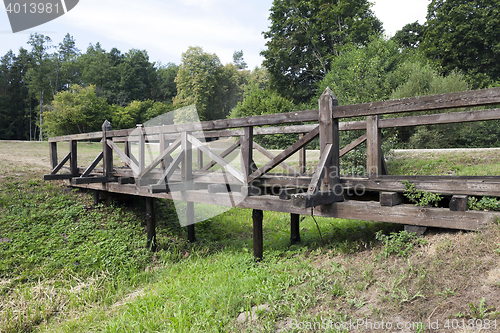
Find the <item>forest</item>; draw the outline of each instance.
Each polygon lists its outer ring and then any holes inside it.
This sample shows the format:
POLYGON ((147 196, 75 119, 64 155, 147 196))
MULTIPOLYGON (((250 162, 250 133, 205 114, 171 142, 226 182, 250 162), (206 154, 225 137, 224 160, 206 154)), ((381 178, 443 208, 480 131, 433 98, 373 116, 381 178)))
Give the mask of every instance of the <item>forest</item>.
MULTIPOLYGON (((15 52, 11 50, 0 60, 0 140, 45 140, 50 136, 98 131, 104 119, 110 120, 114 129, 129 128, 169 111, 194 104, 201 120, 208 120, 295 111, 317 107, 317 98, 326 87, 330 87, 342 105, 500 86, 500 36, 497 30, 500 23, 500 11, 495 0, 455 1, 434 0, 429 4, 426 23, 409 23, 390 38, 385 35, 381 22, 370 9, 372 4, 366 0, 339 1, 335 0, 275 0, 270 11, 268 31, 263 32, 267 48, 260 53, 264 58, 262 66, 249 70, 242 51, 234 51, 232 63, 222 64, 218 56, 204 51, 202 47, 190 47, 182 55, 180 64, 151 62, 146 50, 133 49, 123 52, 115 48, 106 51, 99 43, 92 44, 84 51, 77 49, 74 38, 69 33, 59 43, 42 34, 31 34, 26 45, 15 52)), ((415 148, 488 147, 498 146, 498 121, 445 126, 423 126, 383 132, 385 141, 393 147, 415 148)), ((261 142, 270 148, 282 148, 288 140, 286 136, 275 139, 261 137, 261 142)), ((345 143, 357 133, 343 134, 345 143)))

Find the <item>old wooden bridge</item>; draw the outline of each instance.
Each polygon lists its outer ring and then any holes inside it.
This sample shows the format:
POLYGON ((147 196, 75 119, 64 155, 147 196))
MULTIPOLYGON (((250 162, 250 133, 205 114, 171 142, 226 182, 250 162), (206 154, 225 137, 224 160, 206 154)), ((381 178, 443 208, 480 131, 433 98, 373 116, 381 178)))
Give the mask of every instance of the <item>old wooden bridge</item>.
POLYGON ((70 186, 95 190, 97 197, 100 191, 133 195, 146 197, 147 229, 148 245, 154 249, 156 241, 153 198, 177 199, 187 202, 188 239, 194 240, 194 203, 239 207, 253 209, 253 231, 254 255, 261 259, 263 251, 263 236, 262 231, 263 211, 277 211, 291 214, 291 242, 300 241, 299 227, 300 215, 308 215, 398 223, 417 226, 477 230, 496 220, 496 213, 467 210, 467 196, 500 196, 500 176, 409 176, 387 175, 381 145, 381 128, 480 121, 500 119, 500 109, 490 107, 500 103, 500 88, 488 89, 352 105, 340 106, 329 88, 319 98, 319 109, 269 115, 152 127, 121 130, 113 130, 106 121, 101 132, 88 133, 49 138, 52 173, 44 176, 45 180, 65 179, 70 186), (449 196, 449 207, 434 208, 403 204, 404 180, 410 181, 418 189, 449 196), (339 162, 341 157, 365 141, 367 148, 366 176, 342 176, 339 162), (276 156, 253 141, 253 136, 298 133, 299 139, 276 156), (78 166, 78 141, 101 140, 103 149, 92 163, 84 168, 78 166), (306 173, 306 145, 319 136, 320 156, 314 173, 306 173), (222 152, 217 152, 200 138, 235 138, 231 145, 222 152), (345 147, 339 148, 339 131, 366 130, 364 134, 345 147), (150 143, 159 144, 158 154, 146 165, 145 146, 150 143), (382 119, 381 115, 426 111, 437 111, 430 115, 408 116, 382 119), (61 142, 69 142, 69 151, 62 160, 58 159, 57 144, 61 142), (270 160, 257 168, 252 156, 257 150, 270 160), (288 158, 298 151, 300 164, 294 168, 285 162, 288 158), (239 169, 228 157, 234 150, 240 153, 239 169), (483 110, 450 112, 450 109, 479 107, 491 106, 483 110), (354 117, 367 117, 362 121, 338 121, 354 117), (347 195, 355 189, 364 189, 360 195, 347 195), (118 158, 124 163, 122 168, 112 163, 118 158), (279 165, 285 173, 270 173, 279 165), (138 147, 136 157, 131 151, 132 144, 138 147), (58 173, 64 169, 70 173, 58 173))

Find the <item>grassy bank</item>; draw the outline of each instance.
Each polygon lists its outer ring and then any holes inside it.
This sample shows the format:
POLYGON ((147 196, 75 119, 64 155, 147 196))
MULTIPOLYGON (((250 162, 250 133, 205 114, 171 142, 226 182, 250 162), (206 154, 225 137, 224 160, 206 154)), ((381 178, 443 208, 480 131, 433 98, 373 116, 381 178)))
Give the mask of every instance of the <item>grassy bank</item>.
MULTIPOLYGON (((494 324, 500 307, 500 230, 496 224, 483 233, 436 230, 432 228, 422 240, 400 231, 402 226, 360 221, 306 217, 301 223, 301 244, 289 245, 289 215, 272 212, 264 213, 264 260, 257 264, 252 257, 251 210, 235 209, 196 225, 197 243, 187 243, 187 233, 178 224, 172 202, 156 199, 159 251, 153 254, 145 250, 144 204, 141 200, 122 198, 111 205, 93 207, 91 193, 66 188, 62 183, 41 181, 41 175, 47 172, 48 144, 0 142, 0 332, 7 332, 289 332, 353 332, 333 324, 351 321, 406 323, 423 323, 426 327, 415 325, 408 332, 428 331, 430 322, 439 321, 443 330, 447 320, 460 320, 494 324), (321 330, 307 324, 322 323, 321 330)), ((435 163, 437 156, 397 156, 388 166, 405 174, 419 173, 428 165, 426 174, 446 174, 445 165, 466 158, 449 156, 435 163)), ((469 163, 479 171, 488 163, 480 160, 469 163)), ((88 156, 92 160, 95 150, 89 147, 88 156)), ((498 159, 490 158, 492 171, 498 159)))

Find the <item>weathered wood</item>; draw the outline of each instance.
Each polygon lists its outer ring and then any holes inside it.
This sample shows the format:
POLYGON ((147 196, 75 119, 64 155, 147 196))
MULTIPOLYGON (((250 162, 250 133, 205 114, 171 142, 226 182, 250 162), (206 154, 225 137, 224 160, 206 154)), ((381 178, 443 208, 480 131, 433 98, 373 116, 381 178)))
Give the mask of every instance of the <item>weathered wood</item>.
MULTIPOLYGON (((271 153, 257 143, 255 142, 253 142, 253 147, 258 151, 268 158, 271 159, 275 158, 276 156, 271 153)), ((298 175, 299 173, 292 167, 286 163, 285 162, 281 162, 279 165, 285 169, 285 170, 293 175, 298 175)), ((306 148, 301 148, 301 150, 304 149, 306 148)))
POLYGON ((57 142, 50 142, 49 145, 50 145, 49 150, 51 164, 51 168, 54 169, 56 168, 58 164, 57 149, 57 142))
POLYGON ((81 175, 80 177, 85 178, 83 177, 88 177, 90 174, 95 168, 103 158, 103 152, 101 151, 91 164, 91 165, 87 167, 81 175))
POLYGON ((181 149, 181 151, 169 165, 168 167, 163 173, 159 179, 156 185, 160 185, 163 183, 168 183, 169 180, 172 175, 180 163, 180 162, 184 160, 185 151, 181 149))
POLYGON ((295 244, 300 242, 300 215, 298 214, 292 214, 294 213, 290 214, 291 220, 291 237, 290 235, 291 244, 295 244))
POLYGON ((307 208, 330 204, 335 202, 342 201, 342 195, 337 193, 333 191, 321 191, 313 194, 305 193, 300 193, 291 195, 292 201, 292 206, 294 207, 303 208, 307 209, 307 208))
POLYGON ((110 124, 107 120, 103 123, 102 128, 102 141, 103 163, 103 174, 105 177, 109 177, 113 176, 113 152, 111 147, 108 143, 108 130, 110 126, 110 124))
POLYGON ((405 231, 409 233, 413 233, 417 235, 416 236, 420 237, 424 234, 427 229, 428 228, 424 226, 410 225, 405 225, 404 228, 405 231))
POLYGON ((310 132, 293 144, 287 148, 281 153, 267 163, 263 166, 251 174, 248 178, 248 183, 258 178, 279 164, 293 154, 298 150, 313 140, 319 133, 319 125, 314 130, 310 132))
POLYGON ((449 205, 450 210, 453 211, 466 211, 468 207, 468 196, 466 195, 453 195, 449 205))
POLYGON ((339 153, 339 157, 341 157, 343 156, 354 149, 367 140, 367 134, 365 133, 352 142, 348 144, 348 145, 341 149, 339 153))
MULTIPOLYGON (((140 168, 134 163, 132 161, 113 141, 109 140, 106 140, 107 144, 122 160, 136 175, 140 174, 140 168)), ((112 152, 110 155, 112 156, 112 152)))
POLYGON ((146 199, 146 223, 147 237, 147 241, 146 248, 151 250, 152 252, 156 251, 157 246, 156 237, 156 224, 154 204, 154 198, 148 197, 144 199, 146 199))
POLYGON ((50 137, 47 142, 61 142, 73 140, 77 141, 86 140, 101 139, 102 137, 102 132, 94 132, 90 133, 86 133, 70 135, 54 137, 50 137))
MULTIPOLYGON (((307 170, 306 171, 307 164, 306 151, 306 147, 301 147, 303 148, 299 149, 299 173, 301 174, 305 174, 307 170)), ((305 134, 301 133, 299 135, 299 139, 301 139, 304 135, 305 134)))
POLYGON ((100 191, 96 190, 94 190, 93 193, 93 203, 94 207, 98 206, 99 205, 100 197, 100 191))
POLYGON ((401 204, 403 201, 403 195, 402 193, 394 192, 381 192, 379 201, 381 206, 386 206, 390 207, 401 204))
POLYGON ((94 183, 99 183, 116 182, 118 178, 114 177, 99 176, 95 177, 75 177, 71 179, 71 185, 85 184, 94 183))
POLYGON ((211 193, 225 193, 230 192, 230 188, 228 184, 209 184, 208 187, 208 192, 211 193))
POLYGON ((198 149, 197 152, 197 168, 199 169, 203 169, 203 155, 202 151, 198 149))
POLYGON ((192 202, 187 202, 186 214, 187 222, 188 241, 191 242, 195 242, 196 238, 195 234, 194 213, 194 203, 192 202))
POLYGON ((135 184, 135 178, 133 177, 118 177, 118 182, 120 185, 131 184, 135 184))
MULTIPOLYGON (((240 146, 241 141, 239 138, 238 140, 225 150, 219 155, 222 158, 224 158, 231 153, 237 148, 240 146)), ((216 161, 212 161, 206 165, 201 169, 204 170, 208 170, 212 167, 218 163, 216 161)))
POLYGON ((253 159, 253 150, 254 146, 253 135, 253 126, 247 126, 243 128, 244 132, 240 139, 241 147, 240 151, 241 155, 241 168, 243 172, 244 178, 243 182, 247 183, 248 177, 253 173, 252 166, 254 162, 253 159))
POLYGON ((69 142, 70 150, 70 155, 71 153, 70 160, 70 172, 73 176, 77 177, 79 175, 78 171, 77 156, 77 144, 78 142, 74 140, 72 140, 69 142))
POLYGON ((258 209, 253 209, 252 213, 253 229, 253 251, 254 257, 258 260, 262 260, 263 256, 263 211, 258 209))
MULTIPOLYGON (((197 139, 192 136, 188 135, 188 141, 194 145, 197 148, 207 155, 213 160, 217 162, 221 166, 229 173, 243 183, 245 182, 245 178, 244 174, 226 161, 197 139)), ((186 154, 189 155, 191 154, 186 154)))
POLYGON ((55 175, 63 166, 70 158, 71 156, 71 152, 69 152, 56 166, 51 172, 51 175, 55 175))
POLYGON ((381 135, 380 131, 378 127, 378 121, 381 116, 368 116, 366 122, 367 120, 367 175, 370 177, 376 177, 382 174, 381 144, 381 135))
POLYGON ((143 169, 138 178, 142 178, 148 176, 148 174, 170 155, 179 147, 181 143, 181 139, 179 138, 171 144, 157 157, 146 167, 144 168, 143 169))
POLYGON ((321 155, 321 158, 318 164, 316 171, 313 176, 309 185, 307 192, 308 195, 313 195, 321 189, 321 185, 323 181, 327 167, 327 163, 331 161, 331 159, 333 152, 333 145, 330 143, 323 148, 325 149, 321 155))
POLYGON ((44 181, 57 180, 73 179, 73 175, 69 174, 52 174, 48 175, 44 175, 43 178, 44 181))
POLYGON ((138 123, 137 128, 140 132, 139 136, 138 145, 139 152, 138 153, 138 162, 139 175, 140 173, 141 175, 145 168, 145 136, 146 134, 144 129, 142 125, 138 123))
POLYGON ((489 89, 477 90, 436 95, 415 97, 386 101, 374 102, 361 104, 340 106, 334 110, 334 117, 341 118, 367 116, 408 112, 436 110, 444 109, 491 105, 500 104, 500 88, 491 88, 489 89))
POLYGON ((319 135, 320 139, 320 152, 321 156, 328 153, 328 157, 325 162, 324 167, 324 180, 321 189, 324 191, 332 191, 337 187, 340 181, 339 139, 339 123, 338 118, 332 116, 334 108, 338 107, 338 102, 332 91, 327 87, 319 99, 319 127, 320 131, 319 135), (328 144, 331 144, 331 153, 327 152, 328 148, 328 144))

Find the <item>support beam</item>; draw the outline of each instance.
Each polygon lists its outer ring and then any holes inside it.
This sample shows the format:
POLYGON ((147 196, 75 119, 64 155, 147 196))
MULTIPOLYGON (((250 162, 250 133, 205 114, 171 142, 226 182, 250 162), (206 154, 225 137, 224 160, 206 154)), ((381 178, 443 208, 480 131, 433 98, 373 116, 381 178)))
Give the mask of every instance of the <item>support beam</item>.
POLYGON ((402 193, 394 192, 381 192, 379 201, 381 206, 385 206, 390 207, 398 205, 402 203, 403 201, 403 195, 402 193))
POLYGON ((71 156, 71 152, 69 152, 61 161, 60 163, 55 166, 50 175, 55 175, 63 166, 70 158, 71 156))
POLYGON ((339 158, 343 156, 354 149, 365 141, 366 141, 367 137, 367 135, 366 133, 364 134, 340 150, 339 154, 339 158))
POLYGON ((320 153, 323 158, 323 154, 328 154, 328 146, 330 143, 332 149, 331 154, 325 162, 324 171, 325 171, 324 180, 322 188, 323 191, 332 191, 336 189, 340 183, 339 141, 339 123, 338 118, 333 118, 333 109, 338 106, 338 102, 332 91, 327 87, 319 99, 319 119, 320 153))
POLYGON ((241 155, 241 168, 243 172, 244 178, 244 183, 247 183, 248 177, 252 174, 253 156, 253 150, 254 146, 253 137, 253 126, 244 127, 244 134, 240 137, 241 151, 240 149, 241 155))
POLYGON ((71 156, 70 159, 70 172, 72 176, 77 177, 79 176, 79 173, 77 161, 77 141, 72 139, 69 143, 71 156))
POLYGON ((260 261, 263 257, 263 211, 258 209, 253 209, 252 213, 253 227, 253 253, 256 260, 260 261))
POLYGON ((453 195, 449 205, 450 210, 453 211, 466 211, 468 207, 468 196, 466 195, 453 195))
POLYGON ((100 191, 96 190, 94 190, 93 193, 93 202, 95 208, 99 203, 100 199, 100 191))
MULTIPOLYGON (((306 155, 306 148, 304 145, 299 151, 299 173, 301 174, 305 174, 306 172, 306 166, 307 162, 306 155)), ((299 135, 299 139, 301 139, 304 135, 305 134, 301 133, 299 135)))
POLYGON ((376 177, 382 175, 383 169, 382 163, 381 144, 381 133, 379 128, 378 123, 380 116, 367 116, 367 169, 367 173, 368 177, 376 177))
POLYGON ((290 215, 291 219, 291 234, 290 241, 291 239, 291 244, 295 244, 299 242, 300 242, 300 215, 291 213, 290 215))
POLYGON ((188 240, 190 242, 195 242, 196 240, 195 234, 194 213, 194 202, 187 202, 187 210, 186 212, 187 216, 187 220, 188 226, 187 224, 188 240))
MULTIPOLYGON (((222 158, 224 158, 231 153, 238 147, 240 146, 241 141, 240 139, 237 141, 229 147, 219 155, 222 158)), ((212 160, 212 161, 203 167, 202 170, 208 170, 212 167, 217 164, 217 162, 212 160)))
POLYGON ((102 141, 103 163, 103 175, 106 177, 112 177, 113 175, 113 153, 112 149, 108 144, 107 135, 107 131, 111 129, 111 125, 107 120, 103 123, 102 128, 102 141))
POLYGON ((49 151, 50 153, 51 169, 55 169, 56 168, 58 164, 57 149, 57 142, 50 142, 50 149, 49 151))
MULTIPOLYGON (((275 158, 275 155, 274 155, 261 146, 255 142, 253 142, 253 147, 258 151, 268 158, 271 159, 275 158)), ((285 162, 281 162, 279 165, 284 168, 287 172, 292 174, 293 175, 298 175, 299 173, 292 167, 286 163, 285 162)), ((306 148, 301 148, 301 150, 304 149, 306 148)), ((299 152, 300 154, 300 149, 299 152)))
POLYGON ((146 220, 147 238, 147 242, 146 247, 152 251, 152 252, 156 251, 157 244, 156 239, 156 225, 154 205, 154 198, 150 197, 146 197, 146 220))
POLYGON ((139 145, 138 162, 139 173, 143 172, 145 168, 145 131, 141 123, 136 126, 139 131, 139 145))
POLYGON ((103 158, 103 152, 101 151, 97 157, 94 160, 89 167, 87 167, 80 177, 82 178, 87 177, 90 175, 90 174, 95 168, 103 158))

